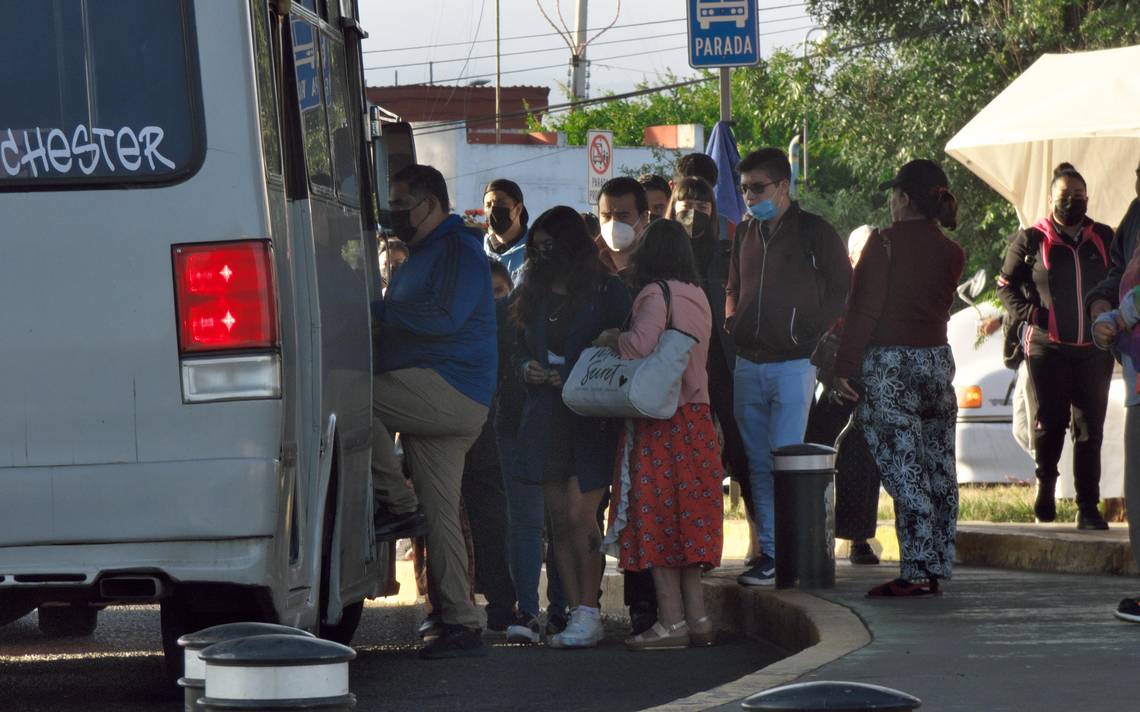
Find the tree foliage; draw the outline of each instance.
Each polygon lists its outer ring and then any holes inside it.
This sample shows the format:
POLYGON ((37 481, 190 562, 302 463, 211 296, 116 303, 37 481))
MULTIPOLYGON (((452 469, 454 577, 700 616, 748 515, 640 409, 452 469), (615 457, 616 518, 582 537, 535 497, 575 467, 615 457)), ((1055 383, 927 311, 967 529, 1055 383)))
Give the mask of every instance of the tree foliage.
MULTIPOLYGON (((809 129, 811 184, 805 203, 828 216, 842 232, 864 223, 883 224, 888 217, 875 187, 906 161, 918 157, 934 158, 946 168, 962 208, 957 238, 969 252, 970 268, 996 269, 1008 235, 1016 228, 1016 216, 1010 205, 943 152, 947 141, 995 96, 1043 54, 1140 44, 1140 0, 808 0, 807 9, 818 24, 828 27, 828 36, 814 46, 806 63, 797 55, 779 50, 759 66, 732 72, 734 131, 742 152, 764 145, 786 147, 806 119, 809 129)), ((619 144, 641 145, 644 127, 658 124, 701 123, 710 131, 719 114, 718 84, 711 81, 630 100, 616 101, 548 119, 548 127, 567 132, 569 143, 582 143, 589 128, 610 128, 619 144)))

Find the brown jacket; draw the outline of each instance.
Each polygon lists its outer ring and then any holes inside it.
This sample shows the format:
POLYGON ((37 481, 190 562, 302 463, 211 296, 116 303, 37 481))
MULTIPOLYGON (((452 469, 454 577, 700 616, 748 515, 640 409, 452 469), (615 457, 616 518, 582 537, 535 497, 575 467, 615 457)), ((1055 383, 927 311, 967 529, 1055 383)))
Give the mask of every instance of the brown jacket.
POLYGON ((756 362, 774 362, 808 358, 822 335, 842 313, 851 280, 851 267, 844 244, 833 227, 820 216, 803 210, 794 201, 774 230, 761 229, 760 221, 748 219, 737 226, 728 278, 726 306, 727 327, 732 334, 741 356, 756 362))

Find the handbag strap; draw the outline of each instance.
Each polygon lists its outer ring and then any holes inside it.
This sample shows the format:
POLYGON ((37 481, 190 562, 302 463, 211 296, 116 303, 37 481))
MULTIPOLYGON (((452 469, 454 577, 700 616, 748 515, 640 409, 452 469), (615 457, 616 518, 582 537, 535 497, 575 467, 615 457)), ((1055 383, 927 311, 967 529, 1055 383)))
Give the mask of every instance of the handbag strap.
POLYGON ((673 328, 672 320, 671 301, 671 292, 666 280, 658 280, 654 283, 659 286, 662 291, 666 306, 666 331, 673 328))

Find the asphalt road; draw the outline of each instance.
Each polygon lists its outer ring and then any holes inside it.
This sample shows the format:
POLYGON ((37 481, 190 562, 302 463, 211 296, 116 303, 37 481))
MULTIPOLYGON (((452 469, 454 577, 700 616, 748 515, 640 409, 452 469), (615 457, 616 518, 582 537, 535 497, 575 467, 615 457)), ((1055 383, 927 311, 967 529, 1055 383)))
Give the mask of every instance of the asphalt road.
MULTIPOLYGON (((667 702, 735 679, 778 660, 784 653, 773 646, 748 640, 725 640, 714 648, 631 654, 621 646, 625 626, 611 622, 605 642, 594 650, 563 651, 531 646, 509 646, 501 639, 488 638, 493 647, 487 658, 421 662, 414 654, 418 643, 413 631, 420 618, 419 606, 368 606, 353 645, 359 656, 350 669, 351 686, 361 711, 448 710, 636 710, 667 702)), ((158 612, 157 606, 108 608, 101 614, 99 628, 90 639, 47 639, 38 630, 34 614, 0 629, 0 710, 7 712, 176 712, 181 709, 180 692, 167 690, 162 680, 158 612)))

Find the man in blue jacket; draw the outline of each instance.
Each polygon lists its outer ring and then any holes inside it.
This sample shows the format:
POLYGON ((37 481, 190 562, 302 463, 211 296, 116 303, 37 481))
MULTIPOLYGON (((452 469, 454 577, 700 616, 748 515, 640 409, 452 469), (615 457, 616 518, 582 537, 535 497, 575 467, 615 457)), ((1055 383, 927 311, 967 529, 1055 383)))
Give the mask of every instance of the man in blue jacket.
POLYGON ((479 234, 466 228, 461 218, 451 214, 444 176, 431 166, 411 165, 394 175, 389 194, 394 232, 409 246, 410 256, 393 278, 383 300, 372 303, 373 318, 379 329, 380 345, 374 364, 372 461, 373 482, 383 519, 378 521, 376 539, 389 540, 420 533, 426 523, 429 583, 440 593, 442 634, 419 652, 426 659, 484 655, 481 614, 471 601, 467 554, 459 519, 459 503, 465 455, 482 430, 496 384, 497 364, 496 323, 490 273, 479 234), (399 432, 415 490, 408 488, 393 447, 391 433, 399 432))

